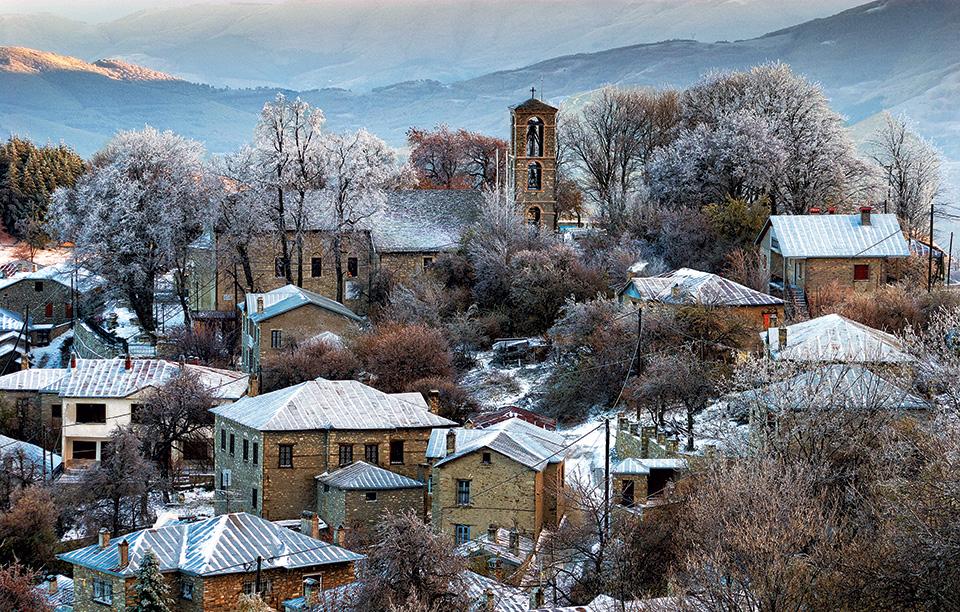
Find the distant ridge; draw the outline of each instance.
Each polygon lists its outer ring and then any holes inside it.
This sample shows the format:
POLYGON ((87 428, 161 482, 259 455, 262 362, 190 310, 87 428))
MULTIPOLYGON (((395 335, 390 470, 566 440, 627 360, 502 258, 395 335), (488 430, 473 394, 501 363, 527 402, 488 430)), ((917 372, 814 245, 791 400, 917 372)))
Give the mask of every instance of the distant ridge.
POLYGON ((133 81, 164 81, 177 79, 170 75, 115 59, 102 59, 90 64, 78 58, 22 47, 1 46, 0 51, 0 72, 20 74, 38 74, 58 71, 81 72, 95 74, 118 80, 133 81))

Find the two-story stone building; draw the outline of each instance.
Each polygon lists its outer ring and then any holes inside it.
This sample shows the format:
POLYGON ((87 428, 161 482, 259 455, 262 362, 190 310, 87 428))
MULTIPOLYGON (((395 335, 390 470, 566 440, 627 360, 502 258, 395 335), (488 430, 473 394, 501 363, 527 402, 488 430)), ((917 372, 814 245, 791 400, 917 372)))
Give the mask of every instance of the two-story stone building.
POLYGON ((480 430, 463 428, 434 430, 426 455, 432 463, 432 523, 438 531, 449 533, 459 545, 479 536, 491 525, 514 529, 519 533, 535 539, 543 528, 557 524, 563 514, 564 498, 565 438, 560 434, 540 428, 517 417, 480 430))
POLYGON ((112 538, 103 529, 96 544, 58 555, 59 559, 73 565, 74 587, 74 610, 78 612, 123 611, 134 609, 137 604, 135 588, 136 575, 148 550, 156 556, 174 602, 172 609, 185 612, 234 612, 241 595, 258 592, 267 604, 276 609, 285 600, 303 595, 303 583, 309 579, 314 588, 326 591, 355 581, 355 563, 363 559, 361 555, 245 513, 235 513, 193 522, 177 522, 112 538))
POLYGON ((373 466, 381 466, 405 477, 425 482, 430 474, 426 459, 427 443, 433 429, 456 424, 431 412, 420 393, 387 394, 354 380, 332 381, 321 378, 215 408, 215 465, 219 498, 217 512, 242 510, 273 520, 300 518, 302 511, 317 509, 316 477, 361 460, 373 466))

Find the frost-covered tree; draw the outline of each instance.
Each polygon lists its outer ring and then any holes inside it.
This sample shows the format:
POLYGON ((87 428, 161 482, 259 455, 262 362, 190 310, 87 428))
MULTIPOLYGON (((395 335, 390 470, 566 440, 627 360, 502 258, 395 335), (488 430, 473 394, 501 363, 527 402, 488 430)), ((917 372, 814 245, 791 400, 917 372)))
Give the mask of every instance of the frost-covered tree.
POLYGON ((218 174, 222 177, 215 199, 216 209, 214 228, 217 235, 217 256, 227 274, 233 276, 233 280, 247 292, 258 292, 259 288, 253 270, 251 257, 256 239, 270 223, 269 209, 271 198, 276 196, 268 188, 262 179, 262 169, 258 162, 257 152, 252 147, 245 147, 236 152, 218 159, 215 163, 218 174))
POLYGON ((940 191, 941 175, 941 157, 936 148, 911 130, 905 119, 885 113, 883 124, 869 143, 871 157, 878 167, 882 184, 885 189, 886 204, 900 219, 903 224, 913 230, 921 230, 927 226, 928 215, 940 191))
POLYGON ((210 211, 210 194, 201 144, 170 133, 148 127, 141 131, 121 132, 91 158, 91 172, 82 176, 71 190, 58 190, 54 197, 54 213, 61 236, 76 243, 79 255, 114 287, 130 305, 145 330, 154 331, 156 324, 153 310, 156 282, 164 273, 172 272, 186 323, 190 322, 187 258, 189 245, 201 232, 210 211))
POLYGON ((385 201, 384 191, 398 180, 399 171, 396 164, 396 154, 384 141, 362 128, 354 134, 326 133, 319 139, 317 157, 325 182, 321 199, 333 237, 332 244, 337 285, 337 301, 344 301, 344 261, 350 238, 365 220, 377 213, 385 201))
POLYGON ((134 590, 136 594, 136 605, 131 609, 135 612, 170 612, 169 588, 160 571, 159 562, 153 551, 148 549, 143 556, 134 585, 134 590))

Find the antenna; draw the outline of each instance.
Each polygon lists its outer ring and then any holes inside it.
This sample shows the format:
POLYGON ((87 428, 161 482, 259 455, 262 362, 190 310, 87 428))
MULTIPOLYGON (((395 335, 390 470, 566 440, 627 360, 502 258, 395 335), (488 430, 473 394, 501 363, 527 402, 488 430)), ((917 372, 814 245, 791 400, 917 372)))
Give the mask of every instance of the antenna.
POLYGON ((541 74, 540 83, 541 87, 540 88, 540 98, 542 101, 543 97, 543 77, 541 74))

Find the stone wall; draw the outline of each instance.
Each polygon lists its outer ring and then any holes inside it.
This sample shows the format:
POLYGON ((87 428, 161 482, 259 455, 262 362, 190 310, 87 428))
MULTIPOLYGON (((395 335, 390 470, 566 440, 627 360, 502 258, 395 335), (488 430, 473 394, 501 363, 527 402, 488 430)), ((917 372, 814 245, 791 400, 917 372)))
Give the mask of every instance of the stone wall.
POLYGON ((215 509, 217 513, 246 512, 256 515, 260 515, 266 501, 263 479, 263 462, 267 457, 264 453, 263 437, 261 432, 216 415, 213 436, 214 447, 215 485, 218 492, 215 498, 215 509), (223 469, 231 470, 231 485, 225 489, 221 486, 223 469), (243 442, 246 438, 248 442, 249 455, 247 461, 243 460, 243 442), (252 488, 258 490, 258 508, 252 506, 252 488), (221 430, 226 432, 226 448, 221 448, 221 430), (232 434, 234 438, 234 454, 230 453, 229 441, 232 434), (253 450, 254 441, 258 444, 258 456, 254 457, 253 450))
POLYGON ((366 500, 367 490, 346 490, 331 488, 324 492, 324 485, 318 482, 317 495, 317 510, 321 518, 332 529, 345 528, 346 541, 361 541, 372 534, 375 528, 387 512, 397 513, 413 509, 422 519, 425 515, 423 488, 416 488, 372 491, 377 495, 375 500, 366 500))
POLYGON ((397 252, 393 253, 379 253, 379 269, 395 283, 406 283, 416 276, 422 273, 441 254, 437 252, 397 252))
POLYGON ((515 159, 514 166, 515 193, 518 204, 525 211, 533 207, 539 208, 541 215, 540 226, 549 229, 554 229, 556 220, 556 153, 557 149, 556 128, 556 113, 550 113, 523 111, 513 111, 512 141, 515 159), (527 157, 526 144, 527 122, 535 116, 544 122, 543 133, 543 157, 527 157), (527 189, 528 165, 532 162, 538 162, 542 166, 541 189, 537 191, 527 189))
POLYGON ((75 564, 73 568, 74 588, 74 612, 103 612, 110 609, 119 612, 127 610, 135 604, 133 587, 134 579, 130 578, 126 579, 80 566, 75 564), (93 581, 94 577, 111 581, 113 591, 112 604, 108 605, 93 601, 93 581))
POLYGON ((22 280, 0 289, 0 307, 13 311, 21 315, 28 309, 33 324, 50 324, 57 325, 70 321, 73 317, 68 315, 68 308, 71 303, 71 292, 70 287, 50 279, 42 280, 22 280), (51 305, 50 316, 47 316, 47 304, 51 305))
POLYGON ((856 259, 806 259, 804 286, 808 301, 812 303, 818 302, 834 285, 839 286, 841 290, 853 292, 869 292, 886 283, 887 267, 885 260, 878 258, 860 258, 856 259), (869 279, 860 281, 854 281, 854 265, 869 264, 869 279))
MULTIPOLYGON (((359 330, 357 323, 348 318, 311 303, 307 303, 299 307, 268 319, 259 324, 244 325, 251 328, 253 339, 251 361, 248 372, 256 373, 273 356, 281 352, 294 342, 307 340, 323 332, 331 332, 348 339, 357 334, 359 330), (281 330, 281 347, 275 349, 270 345, 273 330, 281 330), (256 342, 256 327, 259 327, 259 343, 256 342)), ((245 358, 245 363, 250 358, 245 358)))
MULTIPOLYGON (((338 563, 333 564, 288 570, 284 569, 264 570, 261 574, 261 584, 265 589, 267 580, 270 584, 270 592, 262 595, 266 603, 276 609, 281 609, 282 601, 302 596, 302 584, 305 577, 311 577, 321 582, 321 588, 325 590, 353 582, 355 578, 353 563, 338 563)), ((243 591, 244 583, 253 583, 256 578, 255 571, 207 578, 202 581, 202 597, 204 612, 234 612, 237 608, 237 602, 243 591)))

